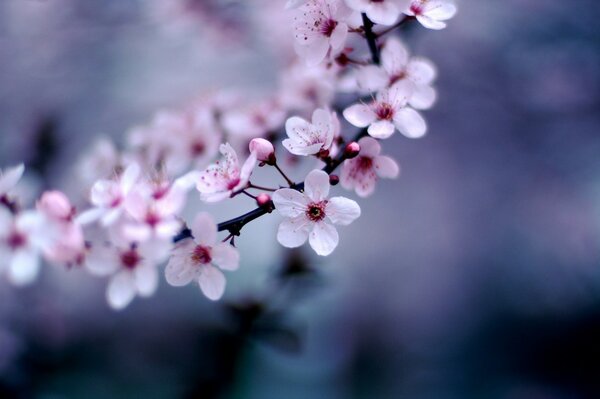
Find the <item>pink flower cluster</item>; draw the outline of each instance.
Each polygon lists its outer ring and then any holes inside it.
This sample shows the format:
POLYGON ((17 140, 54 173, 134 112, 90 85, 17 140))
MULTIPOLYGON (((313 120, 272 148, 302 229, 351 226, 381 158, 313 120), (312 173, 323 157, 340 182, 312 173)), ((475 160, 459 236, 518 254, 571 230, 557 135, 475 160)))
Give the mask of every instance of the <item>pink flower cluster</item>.
POLYGON ((127 148, 119 149, 107 139, 99 140, 77 168, 88 201, 74 205, 62 191, 45 191, 30 209, 24 209, 15 189, 24 172, 23 164, 0 171, 0 273, 16 286, 33 283, 43 262, 59 266, 80 267, 107 280, 106 300, 113 309, 124 309, 134 298, 154 295, 162 275, 171 286, 183 286, 195 281, 205 296, 214 301, 223 296, 227 285, 224 271, 235 271, 240 265, 240 254, 233 243, 245 224, 275 210, 283 218, 274 237, 284 248, 300 247, 307 242, 317 255, 330 256, 341 240, 336 226, 348 226, 362 214, 357 201, 329 194, 336 184, 362 198, 372 195, 379 179, 394 179, 401 171, 395 160, 382 153, 382 144, 397 131, 410 138, 422 137, 428 128, 420 111, 432 108, 437 96, 433 84, 438 73, 430 60, 411 56, 405 45, 389 33, 403 21, 416 20, 430 29, 441 29, 457 10, 448 0, 300 0, 287 2, 293 16, 293 36, 288 39, 298 56, 280 75, 280 86, 267 96, 246 101, 244 93, 227 91, 210 93, 180 110, 160 110, 148 124, 132 128, 127 135, 127 148), (185 212, 192 205, 223 202, 238 196, 249 197, 255 209, 218 225, 205 207, 186 224, 185 212), (310 171, 300 180, 291 179, 288 170, 298 163, 308 165, 310 171), (334 102, 337 93, 355 93, 355 104, 341 108, 334 102), (263 183, 252 172, 261 167, 270 169, 273 179, 263 183), (348 47, 349 41, 369 42, 369 52, 348 47), (219 239, 219 231, 228 233, 219 239))

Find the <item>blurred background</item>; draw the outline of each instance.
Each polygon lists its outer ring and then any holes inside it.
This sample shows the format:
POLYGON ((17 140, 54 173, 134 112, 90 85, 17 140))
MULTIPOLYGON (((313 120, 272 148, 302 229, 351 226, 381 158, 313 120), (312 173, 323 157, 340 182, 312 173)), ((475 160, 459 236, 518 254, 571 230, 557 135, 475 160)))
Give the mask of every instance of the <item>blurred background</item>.
MULTIPOLYGON (((49 398, 191 397, 258 398, 573 399, 600 397, 600 53, 600 8, 596 1, 505 0, 492 2, 461 0, 457 17, 440 33, 412 24, 399 32, 415 54, 430 57, 439 67, 438 104, 425 114, 430 127, 426 138, 412 141, 395 134, 383 147, 402 164, 401 179, 380 182, 373 197, 361 201, 362 217, 340 232, 340 245, 332 257, 318 258, 307 248, 292 252, 277 245, 274 236, 279 216, 266 217, 248 225, 237 242, 242 256, 241 271, 229 274, 224 301, 209 303, 194 287, 175 289, 162 282, 155 297, 136 301, 122 312, 111 311, 104 300, 105 281, 90 277, 83 271, 45 267, 40 280, 31 287, 16 289, 0 281, 0 397, 49 398)), ((218 0, 0 0, 0 168, 24 161, 29 169, 25 184, 33 195, 45 186, 74 191, 73 166, 101 135, 123 145, 128 128, 148 121, 158 109, 179 107, 207 90, 241 88, 256 96, 276 88, 283 47, 290 46, 293 38, 280 35, 283 0, 222 1, 218 0)), ((223 220, 253 206, 247 203, 209 209, 223 220)))

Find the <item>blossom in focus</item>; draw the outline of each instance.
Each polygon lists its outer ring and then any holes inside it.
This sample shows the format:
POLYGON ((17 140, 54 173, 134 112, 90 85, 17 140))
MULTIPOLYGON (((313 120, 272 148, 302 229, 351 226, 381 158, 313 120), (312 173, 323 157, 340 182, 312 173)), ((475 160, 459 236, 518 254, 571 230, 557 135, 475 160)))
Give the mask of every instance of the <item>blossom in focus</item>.
POLYGON ((380 178, 396 178, 399 174, 399 167, 395 161, 391 158, 380 154, 381 150, 381 146, 378 141, 370 137, 364 137, 358 141, 360 148, 360 152, 357 157, 344 161, 341 172, 340 181, 344 188, 350 190, 355 190, 356 194, 362 197, 366 197, 372 194, 374 190, 376 181, 380 178))
POLYGON ((373 92, 384 89, 393 85, 398 82, 403 81, 410 83, 410 89, 411 93, 408 100, 408 104, 412 107, 418 109, 427 109, 431 107, 436 99, 436 92, 431 86, 437 74, 435 67, 429 60, 422 58, 415 57, 411 58, 407 50, 401 42, 395 38, 391 38, 386 41, 381 53, 381 66, 375 65, 371 65, 360 68, 357 73, 358 86, 369 91, 373 92))
POLYGON ((92 186, 90 194, 90 202, 94 207, 82 213, 78 218, 79 223, 86 224, 100 219, 102 226, 108 226, 116 222, 121 216, 124 210, 127 198, 138 180, 141 171, 138 163, 132 163, 117 177, 113 179, 103 179, 98 181, 92 186))
POLYGON ((108 243, 97 244, 93 245, 87 256, 84 264, 91 274, 99 276, 110 276, 106 292, 106 297, 109 304, 113 309, 123 309, 138 295, 142 297, 148 297, 154 294, 158 285, 158 278, 157 263, 161 260, 154 257, 152 248, 131 243, 119 242, 118 244, 108 243))
POLYGON ((411 0, 405 12, 406 15, 413 16, 425 27, 430 29, 439 30, 445 28, 447 24, 444 21, 451 19, 455 14, 457 10, 453 0, 411 0))
POLYGON ((310 0, 296 10, 296 15, 294 19, 295 47, 298 54, 303 58, 309 66, 314 66, 320 63, 327 57, 328 53, 334 54, 342 50, 344 46, 348 32, 348 28, 347 19, 351 17, 353 10, 347 7, 342 0, 310 0))
POLYGON ((212 300, 218 300, 224 293, 226 282, 225 277, 221 270, 236 270, 239 265, 239 252, 231 245, 217 240, 217 227, 211 216, 206 213, 199 213, 190 227, 194 238, 185 238, 176 244, 165 270, 165 276, 168 283, 174 286, 184 286, 195 280, 206 297, 212 300))
POLYGON ((279 226, 277 236, 279 243, 286 247, 292 248, 301 246, 308 239, 310 245, 317 254, 323 256, 331 254, 338 244, 339 240, 338 232, 333 225, 348 225, 361 215, 360 207, 355 201, 342 197, 328 198, 330 186, 329 175, 322 170, 313 170, 307 175, 303 192, 287 188, 277 190, 273 195, 273 201, 277 210, 285 219, 279 226))
POLYGON ((409 0, 345 0, 347 5, 352 9, 362 13, 365 13, 369 19, 375 23, 383 25, 393 25, 406 7, 409 0))
POLYGON ((240 165, 237 155, 233 148, 228 143, 220 145, 220 151, 223 156, 222 160, 216 162, 200 173, 197 184, 197 188, 203 201, 210 202, 215 202, 220 201, 231 196, 231 194, 246 187, 253 169, 256 164, 256 153, 252 152, 246 160, 243 165, 240 165))
POLYGON ((312 115, 312 123, 302 118, 295 116, 288 119, 285 124, 285 127, 288 138, 283 141, 283 145, 291 154, 304 156, 317 154, 322 151, 328 151, 331 147, 334 139, 339 133, 340 128, 339 121, 336 114, 326 109, 316 109, 312 115))
POLYGON ((250 141, 249 146, 249 150, 251 153, 254 152, 256 153, 257 160, 263 162, 268 162, 274 159, 275 154, 274 153, 274 147, 272 143, 265 139, 259 138, 255 138, 250 141))
POLYGON ((412 84, 405 81, 401 81, 396 83, 389 88, 378 92, 376 98, 369 104, 354 104, 343 111, 344 118, 353 125, 359 127, 368 127, 368 134, 375 138, 382 139, 388 138, 397 130, 407 137, 412 138, 418 138, 422 136, 426 133, 426 123, 420 114, 413 109, 407 106, 408 100, 412 93, 412 84))
POLYGON ((55 235, 53 230, 45 225, 43 216, 35 211, 25 211, 14 215, 6 208, 0 206, 0 271, 5 272, 9 281, 18 286, 29 284, 35 280, 39 271, 41 251, 52 241, 55 235))

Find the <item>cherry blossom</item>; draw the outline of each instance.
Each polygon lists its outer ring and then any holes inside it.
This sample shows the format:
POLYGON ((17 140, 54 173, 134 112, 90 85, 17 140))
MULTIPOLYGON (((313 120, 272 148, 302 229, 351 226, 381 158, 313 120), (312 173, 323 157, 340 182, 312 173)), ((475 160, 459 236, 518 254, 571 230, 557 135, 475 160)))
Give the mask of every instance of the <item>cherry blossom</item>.
POLYGON ((376 181, 380 178, 396 178, 399 174, 399 168, 396 162, 391 158, 387 156, 380 155, 381 150, 381 146, 378 141, 370 137, 364 137, 357 142, 360 146, 360 152, 357 157, 344 161, 341 172, 340 181, 344 188, 350 190, 355 190, 356 194, 362 197, 366 197, 372 194, 374 190, 376 181))
POLYGON ((229 136, 227 136, 231 140, 243 141, 241 144, 246 145, 251 138, 262 137, 279 129, 285 117, 285 111, 277 100, 272 98, 268 98, 251 104, 234 107, 230 107, 223 110, 222 123, 229 136))
POLYGON ((142 246, 132 243, 122 242, 116 245, 111 243, 93 245, 85 261, 85 267, 93 274, 99 276, 110 276, 106 292, 106 297, 109 304, 113 309, 119 310, 124 308, 138 295, 142 297, 148 297, 154 294, 158 285, 158 272, 156 266, 162 259, 156 259, 151 246, 142 246))
POLYGON ((394 38, 390 38, 385 44, 381 53, 381 66, 373 65, 366 66, 359 69, 357 79, 360 87, 372 92, 389 87, 398 82, 403 81, 409 82, 411 94, 408 100, 408 104, 412 107, 418 109, 427 109, 431 107, 435 101, 436 97, 436 93, 431 85, 437 74, 435 67, 429 60, 422 58, 410 57, 408 51, 398 39, 394 38))
POLYGON ((391 25, 395 23, 407 5, 409 0, 346 0, 346 4, 352 9, 366 14, 369 19, 375 23, 385 25, 391 25))
POLYGON ((396 83, 389 88, 379 92, 374 100, 369 104, 356 104, 349 107, 344 110, 343 114, 346 120, 355 126, 360 127, 368 127, 368 134, 375 138, 382 139, 388 138, 397 130, 407 137, 412 138, 418 138, 422 136, 426 133, 426 123, 420 114, 413 109, 407 106, 408 100, 412 93, 412 85, 404 80, 396 83))
POLYGON ((307 175, 303 192, 287 188, 277 190, 273 196, 273 201, 278 212, 286 218, 279 226, 277 237, 279 243, 286 247, 292 248, 302 246, 308 238, 310 245, 317 254, 323 256, 331 254, 338 244, 339 238, 337 230, 333 225, 348 225, 361 215, 360 207, 355 201, 342 197, 327 198, 330 188, 329 175, 322 170, 313 170, 307 175))
POLYGON ((202 200, 208 202, 217 202, 229 197, 235 192, 246 187, 253 169, 256 163, 256 153, 252 152, 241 167, 236 153, 230 145, 228 143, 220 145, 220 151, 223 156, 222 160, 212 164, 200 174, 197 184, 197 188, 201 195, 202 200))
POLYGON ((331 103, 334 97, 336 88, 336 67, 328 67, 322 64, 312 67, 308 67, 305 65, 297 62, 283 72, 281 79, 279 97, 282 104, 285 108, 291 111, 309 112, 313 110, 317 107, 324 107, 331 103))
POLYGON ((288 119, 285 124, 285 127, 288 138, 282 141, 283 146, 292 154, 304 156, 317 154, 323 151, 328 151, 332 146, 334 138, 339 134, 340 126, 336 113, 325 109, 316 109, 313 113, 311 123, 302 118, 295 116, 288 119))
POLYGON ((220 269, 232 271, 237 269, 239 265, 239 252, 231 245, 217 240, 217 227, 211 216, 206 213, 199 213, 190 227, 194 238, 186 238, 177 243, 165 270, 165 276, 168 283, 174 286, 184 286, 195 280, 206 297, 212 300, 218 300, 224 293, 226 282, 225 277, 220 269))
POLYGON ((6 269, 7 278, 12 283, 19 286, 30 284, 34 281, 38 274, 40 266, 40 255, 43 248, 47 247, 56 233, 44 223, 44 219, 37 211, 26 211, 14 215, 4 207, 0 207, 0 271, 6 269))
POLYGON ((107 226, 116 222, 122 214, 124 210, 127 198, 134 186, 138 180, 140 173, 140 166, 136 163, 132 163, 123 172, 123 173, 114 179, 103 179, 98 181, 92 186, 90 194, 90 201, 95 207, 82 213, 78 218, 79 223, 86 224, 100 219, 102 225, 107 226))
POLYGON ((310 0, 299 8, 294 19, 294 25, 296 50, 299 55, 304 58, 309 66, 314 66, 320 63, 327 57, 328 53, 335 53, 343 49, 348 32, 348 28, 347 19, 351 17, 353 11, 346 6, 341 0, 310 0))
POLYGON ((249 150, 251 153, 254 152, 256 153, 257 160, 263 162, 269 162, 275 159, 274 147, 272 143, 267 140, 260 138, 255 138, 250 141, 249 146, 249 150))
POLYGON ((0 170, 0 201, 4 202, 8 200, 8 196, 13 188, 14 188, 23 175, 25 169, 23 163, 13 167, 10 167, 4 170, 0 170))
POLYGON ((413 16, 425 27, 430 29, 439 30, 445 28, 447 24, 444 21, 452 18, 455 14, 457 10, 453 0, 412 0, 405 12, 406 15, 413 16))

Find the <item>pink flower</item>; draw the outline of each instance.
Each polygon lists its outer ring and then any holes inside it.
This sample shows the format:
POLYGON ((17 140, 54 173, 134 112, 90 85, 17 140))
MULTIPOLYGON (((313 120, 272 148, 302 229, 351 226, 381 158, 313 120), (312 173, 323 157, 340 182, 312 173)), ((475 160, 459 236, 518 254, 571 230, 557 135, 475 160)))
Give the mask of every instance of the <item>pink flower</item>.
POLYGON ((257 160, 263 162, 269 162, 275 159, 274 147, 272 143, 267 140, 260 138, 255 138, 250 141, 249 146, 249 150, 251 153, 254 152, 256 153, 257 160))
POLYGON ((148 297, 154 294, 158 285, 158 273, 156 265, 159 260, 154 257, 152 248, 148 246, 139 246, 135 244, 127 244, 123 242, 116 245, 110 244, 100 245, 102 244, 93 245, 85 261, 85 266, 92 274, 100 276, 110 276, 106 294, 107 301, 112 308, 118 310, 125 308, 136 296, 148 297))
POLYGON ((396 83, 388 89, 381 91, 377 94, 376 99, 369 104, 356 104, 349 107, 344 110, 343 114, 347 121, 353 125, 359 127, 368 127, 368 134, 375 138, 382 139, 390 137, 396 129, 408 138, 418 138, 422 136, 426 133, 426 123, 420 114, 413 109, 407 106, 408 99, 412 93, 412 85, 404 80, 396 83))
POLYGON ((6 199, 6 197, 10 192, 16 185, 21 178, 24 172, 24 164, 19 164, 19 165, 5 169, 6 170, 0 170, 0 198, 6 199))
POLYGON ((256 163, 256 153, 252 152, 241 167, 240 166, 237 155, 230 145, 228 143, 220 145, 220 151, 223 156, 222 160, 210 165, 207 169, 202 172, 197 183, 197 188, 200 193, 201 200, 208 202, 216 202, 230 197, 233 193, 246 187, 253 169, 256 163))
POLYGON ((122 174, 115 179, 97 181, 92 187, 90 195, 90 200, 94 208, 88 210, 79 215, 78 220, 81 224, 86 224, 100 219, 102 226, 108 226, 116 222, 121 216, 125 207, 126 199, 134 187, 138 180, 140 173, 140 168, 137 163, 133 163, 124 170, 122 174))
POLYGON ((242 140, 244 147, 252 137, 261 137, 278 130, 285 117, 285 112, 277 100, 269 98, 264 100, 252 103, 247 105, 230 108, 223 110, 222 123, 227 132, 229 133, 228 138, 236 143, 242 140))
POLYGON ((375 23, 385 25, 391 25, 395 23, 408 2, 408 0, 346 0, 346 4, 352 9, 362 13, 365 13, 369 19, 375 23))
POLYGON ((217 227, 210 215, 206 213, 199 213, 191 226, 193 238, 187 238, 176 244, 171 257, 165 270, 165 276, 168 283, 174 286, 185 286, 193 280, 197 281, 204 295, 212 300, 218 300, 224 293, 226 282, 225 277, 221 270, 236 270, 239 265, 239 253, 232 245, 217 241, 217 227))
POLYGON ((304 58, 309 66, 314 66, 322 62, 330 52, 335 53, 343 49, 348 32, 348 25, 345 21, 351 16, 352 12, 341 0, 310 0, 298 9, 294 22, 294 27, 296 42, 296 50, 299 55, 304 58))
POLYGON ((279 226, 277 237, 280 244, 286 247, 292 248, 301 246, 308 239, 310 245, 317 254, 323 256, 331 254, 338 244, 339 238, 337 231, 333 225, 348 225, 361 215, 360 207, 355 201, 342 197, 335 197, 328 199, 330 184, 328 174, 320 170, 312 170, 305 179, 304 192, 286 188, 277 190, 273 195, 273 201, 278 212, 286 218, 279 226))
POLYGON ((0 207, 0 271, 5 269, 10 282, 20 286, 32 283, 38 273, 40 266, 40 254, 43 248, 47 247, 54 237, 54 230, 45 225, 43 216, 33 210, 14 215, 5 208, 0 207))
POLYGON ((336 114, 325 109, 316 109, 313 113, 311 123, 302 118, 295 116, 288 119, 285 124, 286 132, 289 138, 284 140, 282 144, 291 154, 304 156, 317 154, 322 151, 327 151, 331 148, 334 138, 338 135, 340 127, 338 119, 336 114))
POLYGON ((423 58, 411 58, 407 50, 399 40, 395 38, 390 38, 386 42, 381 52, 381 66, 371 65, 363 67, 358 70, 358 85, 362 88, 372 92, 376 91, 389 87, 398 82, 404 81, 409 83, 411 93, 408 100, 408 104, 412 107, 418 109, 427 109, 431 107, 435 101, 436 97, 436 93, 431 85, 436 76, 436 70, 434 66, 430 61, 423 58))
POLYGON ((309 112, 318 107, 323 107, 332 102, 335 94, 337 77, 335 73, 336 68, 329 68, 322 63, 314 67, 308 67, 302 63, 295 63, 285 71, 284 71, 280 80, 280 92, 279 97, 284 107, 291 111, 309 112))
POLYGON ((340 180, 343 187, 349 190, 354 189, 357 195, 361 197, 366 197, 372 194, 375 188, 375 184, 379 177, 384 178, 396 178, 399 173, 399 168, 396 162, 391 158, 387 156, 380 155, 381 147, 378 141, 370 137, 363 137, 358 143, 361 149, 357 157, 345 161, 342 168, 340 180))
POLYGON ((413 16, 425 27, 430 29, 439 30, 447 27, 445 21, 452 18, 455 14, 457 10, 452 0, 411 0, 410 4, 405 12, 406 15, 413 16))

